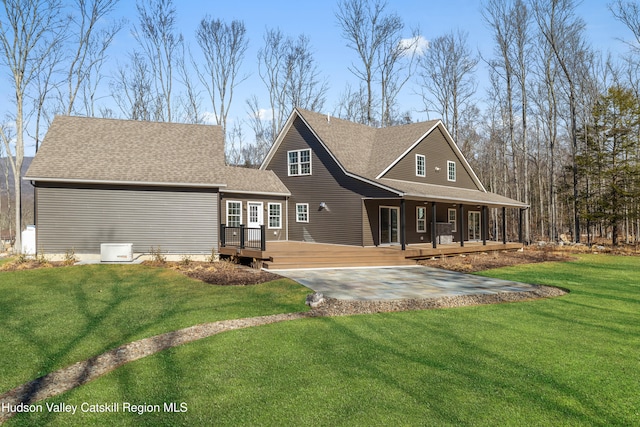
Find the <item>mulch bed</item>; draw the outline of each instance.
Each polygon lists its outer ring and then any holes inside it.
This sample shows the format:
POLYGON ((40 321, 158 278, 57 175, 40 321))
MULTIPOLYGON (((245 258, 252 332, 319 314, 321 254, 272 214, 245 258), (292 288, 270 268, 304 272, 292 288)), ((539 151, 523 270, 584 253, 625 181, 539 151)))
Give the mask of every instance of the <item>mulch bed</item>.
POLYGON ((431 267, 466 273, 470 273, 497 268, 522 264, 546 262, 551 261, 568 261, 572 259, 572 254, 566 251, 532 248, 528 248, 523 250, 514 252, 501 252, 469 254, 450 257, 443 257, 419 261, 419 264, 431 267))
POLYGON ((148 262, 142 264, 170 268, 180 272, 187 276, 213 285, 230 286, 239 286, 254 285, 279 279, 282 277, 276 274, 226 261, 208 262, 166 262, 162 263, 148 262))

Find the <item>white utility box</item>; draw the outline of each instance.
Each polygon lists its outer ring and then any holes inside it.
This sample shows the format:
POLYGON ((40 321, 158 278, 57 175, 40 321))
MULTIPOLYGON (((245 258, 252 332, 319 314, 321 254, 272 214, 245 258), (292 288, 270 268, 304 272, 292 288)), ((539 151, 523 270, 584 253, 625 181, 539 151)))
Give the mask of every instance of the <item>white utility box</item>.
POLYGON ((21 232, 22 244, 22 254, 29 255, 36 255, 36 229, 34 225, 28 225, 25 230, 21 232))
POLYGON ((129 262, 133 260, 133 254, 132 243, 104 243, 100 245, 101 262, 129 262))

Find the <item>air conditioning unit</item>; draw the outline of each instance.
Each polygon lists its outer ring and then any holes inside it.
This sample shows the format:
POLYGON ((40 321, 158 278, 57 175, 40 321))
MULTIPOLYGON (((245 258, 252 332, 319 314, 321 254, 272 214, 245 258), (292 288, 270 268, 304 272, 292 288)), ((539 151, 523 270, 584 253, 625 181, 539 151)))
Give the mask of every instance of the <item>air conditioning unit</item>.
POLYGON ((100 245, 101 262, 129 262, 133 260, 133 254, 132 243, 104 243, 100 245))

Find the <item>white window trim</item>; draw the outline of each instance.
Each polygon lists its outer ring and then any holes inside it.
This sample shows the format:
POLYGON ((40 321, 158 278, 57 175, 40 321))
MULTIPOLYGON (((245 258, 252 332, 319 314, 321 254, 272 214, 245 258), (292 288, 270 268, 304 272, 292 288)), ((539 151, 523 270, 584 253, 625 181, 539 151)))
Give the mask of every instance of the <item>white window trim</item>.
POLYGON ((426 155, 416 154, 416 176, 419 177, 426 177, 426 155), (419 162, 420 158, 422 161, 422 173, 420 173, 419 162))
POLYGON ((456 167, 456 163, 453 161, 447 161, 447 180, 450 182, 456 182, 457 174, 456 167), (451 179, 450 168, 452 164, 453 166, 453 179, 451 179))
POLYGON ((448 222, 452 224, 452 232, 457 232, 457 210, 454 208, 448 208, 447 219, 448 217, 448 222), (451 219, 451 212, 455 213, 454 214, 454 219, 452 223, 451 219))
POLYGON ((296 203, 296 222, 301 223, 309 223, 309 204, 307 203, 296 203), (300 220, 298 208, 299 206, 303 206, 305 207, 306 215, 306 220, 300 220))
POLYGON ((416 232, 419 233, 426 233, 427 231, 427 208, 424 206, 417 206, 416 209, 416 232), (424 209, 424 219, 420 220, 419 215, 419 211, 420 209, 424 209), (424 222, 424 229, 422 230, 421 231, 419 225, 420 221, 425 221, 424 222))
MULTIPOLYGON (((229 218, 230 214, 229 213, 229 205, 232 203, 236 203, 240 205, 239 223, 238 226, 242 225, 242 202, 238 200, 226 200, 226 226, 230 226, 229 223, 229 218)), ((235 227, 235 226, 236 225, 232 226, 235 227)))
POLYGON ((312 156, 311 149, 300 149, 298 150, 291 150, 287 151, 287 166, 288 176, 305 176, 312 175, 312 156), (301 157, 301 153, 306 151, 310 152, 309 153, 309 173, 301 173, 302 166, 301 157), (291 173, 291 166, 292 164, 290 160, 290 153, 292 153, 296 151, 298 160, 296 164, 297 166, 298 173, 291 173))
POLYGON ((268 203, 267 220, 268 228, 271 229, 282 229, 282 204, 280 203, 268 203), (273 206, 277 206, 279 207, 278 220, 279 226, 275 227, 271 226, 271 207, 273 206))

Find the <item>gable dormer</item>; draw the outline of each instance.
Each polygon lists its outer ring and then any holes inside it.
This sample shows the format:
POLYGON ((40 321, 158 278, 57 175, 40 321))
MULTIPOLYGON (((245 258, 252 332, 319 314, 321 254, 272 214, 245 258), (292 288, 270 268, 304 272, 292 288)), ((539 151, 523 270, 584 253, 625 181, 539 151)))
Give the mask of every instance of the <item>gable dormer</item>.
POLYGON ((484 191, 477 177, 458 148, 453 142, 440 121, 439 123, 411 146, 382 171, 377 178, 384 178, 428 184, 446 186, 484 191))

